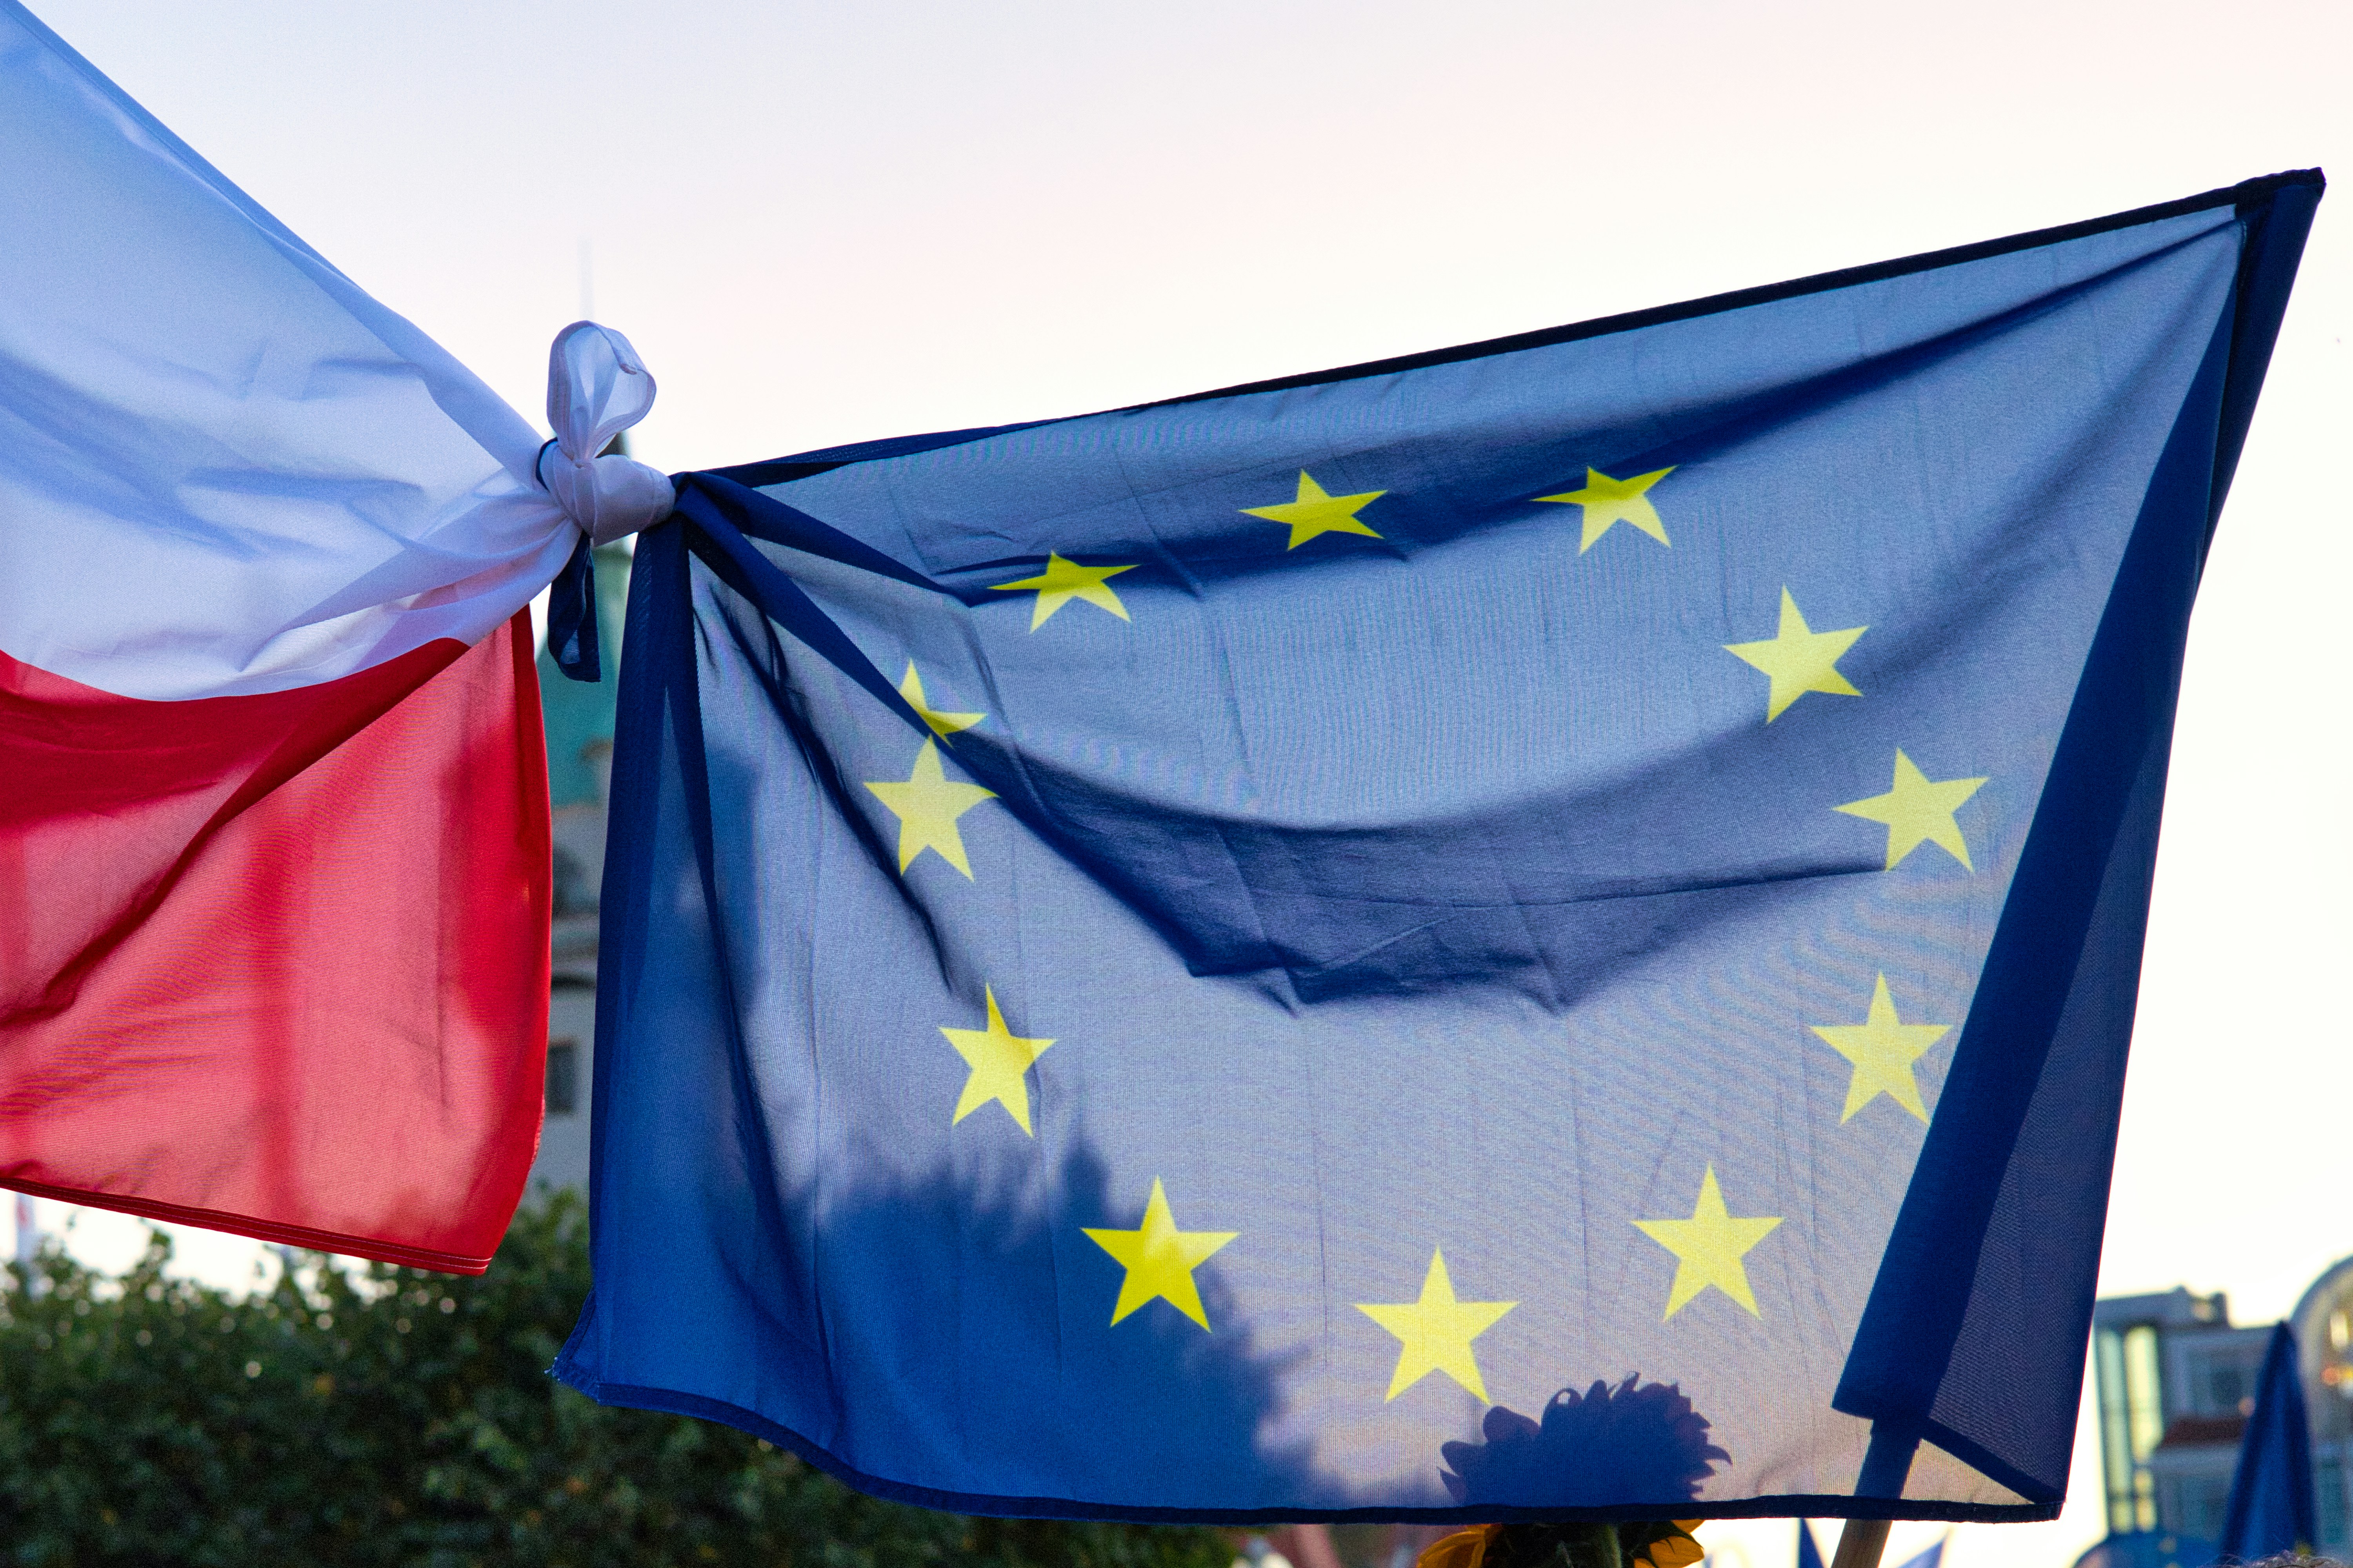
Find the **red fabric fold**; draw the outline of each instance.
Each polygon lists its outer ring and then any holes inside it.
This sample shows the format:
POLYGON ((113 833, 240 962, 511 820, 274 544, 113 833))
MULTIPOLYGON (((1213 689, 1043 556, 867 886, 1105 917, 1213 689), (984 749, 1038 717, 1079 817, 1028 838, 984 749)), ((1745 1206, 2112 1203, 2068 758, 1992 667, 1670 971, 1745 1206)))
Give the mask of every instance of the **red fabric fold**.
POLYGON ((343 679, 268 695, 155 703, 103 693, 0 656, 0 1186, 306 1246, 458 1272, 484 1268, 521 1196, 538 1138, 546 1026, 550 857, 545 763, 528 619, 522 615, 472 649, 439 642, 343 679))

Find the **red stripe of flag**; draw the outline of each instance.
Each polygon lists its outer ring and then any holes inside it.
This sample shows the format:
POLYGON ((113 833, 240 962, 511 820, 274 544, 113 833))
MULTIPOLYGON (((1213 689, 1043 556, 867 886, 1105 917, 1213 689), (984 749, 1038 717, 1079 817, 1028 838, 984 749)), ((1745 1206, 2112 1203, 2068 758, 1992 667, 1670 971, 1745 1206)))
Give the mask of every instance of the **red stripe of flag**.
POLYGON ((102 693, 0 656, 0 1186, 310 1247, 464 1273, 484 1269, 522 1193, 537 1143, 548 996, 550 855, 545 763, 528 617, 521 615, 471 650, 442 641, 337 681, 265 695, 158 703, 102 693))

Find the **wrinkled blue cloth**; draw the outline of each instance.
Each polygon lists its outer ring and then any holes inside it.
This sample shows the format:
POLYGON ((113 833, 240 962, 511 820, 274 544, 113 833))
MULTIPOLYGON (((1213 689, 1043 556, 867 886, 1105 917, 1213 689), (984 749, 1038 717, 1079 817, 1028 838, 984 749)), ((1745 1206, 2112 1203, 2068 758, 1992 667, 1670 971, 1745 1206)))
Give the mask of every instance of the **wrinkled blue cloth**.
POLYGON ((2108 221, 1606 323, 1084 418, 889 443, 682 479, 678 520, 641 538, 631 589, 600 976, 593 1199, 596 1289, 557 1371, 598 1398, 734 1421, 879 1493, 975 1511, 1156 1519, 1828 1516, 2051 1518, 2063 1489, 2179 665, 2191 594, 2319 185, 2307 174, 2108 221))

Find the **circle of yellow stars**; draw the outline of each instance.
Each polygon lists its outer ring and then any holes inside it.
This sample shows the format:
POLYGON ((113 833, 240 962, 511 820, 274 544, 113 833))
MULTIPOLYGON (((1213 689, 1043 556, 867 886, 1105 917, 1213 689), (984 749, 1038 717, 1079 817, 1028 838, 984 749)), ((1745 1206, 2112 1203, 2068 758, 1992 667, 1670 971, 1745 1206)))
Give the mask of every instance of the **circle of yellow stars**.
MULTIPOLYGON (((1356 1303, 1356 1310, 1397 1342, 1386 1404, 1437 1375, 1483 1404, 1490 1399, 1473 1344, 1520 1304, 1512 1300, 1465 1300, 1458 1295, 1442 1247, 1434 1247, 1416 1300, 1356 1303)), ((897 819, 897 868, 905 876, 928 851, 970 881, 974 875, 958 821, 994 793, 946 776, 941 750, 988 715, 934 707, 912 660, 898 691, 928 729, 907 777, 863 784, 897 819)), ((1784 1223, 1782 1215, 1735 1214, 1713 1162, 1704 1163, 1690 1214, 1630 1221, 1674 1259, 1662 1317, 1669 1321, 1713 1291, 1753 1317, 1764 1317, 1747 1271, 1747 1257, 1784 1223)), ((1240 1233, 1181 1229, 1162 1180, 1155 1176, 1135 1227, 1086 1227, 1084 1234, 1124 1270, 1109 1323, 1113 1326, 1158 1301, 1208 1331, 1212 1325, 1193 1273, 1240 1233)), ((1862 1022, 1807 1026, 1851 1070, 1840 1124, 1849 1123, 1881 1099, 1924 1124, 1930 1115, 1915 1074, 1917 1062, 1952 1030, 1949 1024, 1905 1022, 1885 973, 1877 975, 1862 1022)), ((1893 872, 1925 846, 1936 847, 1968 874, 1976 868, 1956 814, 1989 780, 1983 777, 1933 778, 1897 747, 1887 791, 1830 807, 1884 828, 1883 869, 1893 872)), ((1772 725, 1809 695, 1856 699, 1865 695, 1839 667, 1871 626, 1815 630, 1786 584, 1773 637, 1720 646, 1766 678, 1764 724, 1772 725)), ((1054 1038, 1015 1034, 990 986, 984 986, 982 1027, 939 1026, 967 1071, 950 1127, 993 1105, 1024 1135, 1034 1139, 1030 1079, 1054 1038)), ((1581 487, 1532 500, 1581 508, 1580 556, 1604 542, 1619 522, 1668 548, 1671 536, 1651 491, 1677 470, 1672 466, 1620 478, 1588 466, 1581 487)), ((1132 625, 1132 615, 1111 582, 1138 563, 1082 563, 1050 550, 1041 572, 991 586, 993 592, 1032 594, 1029 631, 1035 635, 1074 603, 1132 625)), ((1361 515, 1390 492, 1379 489, 1335 495, 1303 468, 1291 499, 1240 510, 1286 530, 1286 552, 1333 536, 1384 537, 1361 515)))

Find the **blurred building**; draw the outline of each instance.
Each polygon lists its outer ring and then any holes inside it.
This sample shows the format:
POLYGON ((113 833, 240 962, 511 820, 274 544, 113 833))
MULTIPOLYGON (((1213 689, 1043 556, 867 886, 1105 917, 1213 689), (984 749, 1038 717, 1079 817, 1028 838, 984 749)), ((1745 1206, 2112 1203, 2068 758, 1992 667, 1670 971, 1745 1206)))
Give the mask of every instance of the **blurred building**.
POLYGON ((547 744, 554 846, 554 907, 550 1020, 543 1128, 531 1182, 533 1191, 550 1187, 586 1188, 599 903, 616 711, 615 700, 630 559, 626 546, 598 549, 596 563, 604 680, 592 685, 565 677, 543 650, 538 658, 539 680, 547 744))
MULTIPOLYGON (((2251 1414, 2271 1325, 2233 1326, 2223 1294, 2199 1296, 2179 1287, 2168 1293, 2103 1299, 2094 1307, 2093 1348, 2108 1536, 2080 1561, 2081 1568, 2201 1568, 2214 1559, 2212 1543, 2221 1531, 2242 1436, 2251 1414)), ((2353 1258, 2336 1264, 2306 1290, 2289 1320, 2299 1347, 2312 1433, 2320 1552, 2342 1558, 2353 1542, 2353 1258)))

